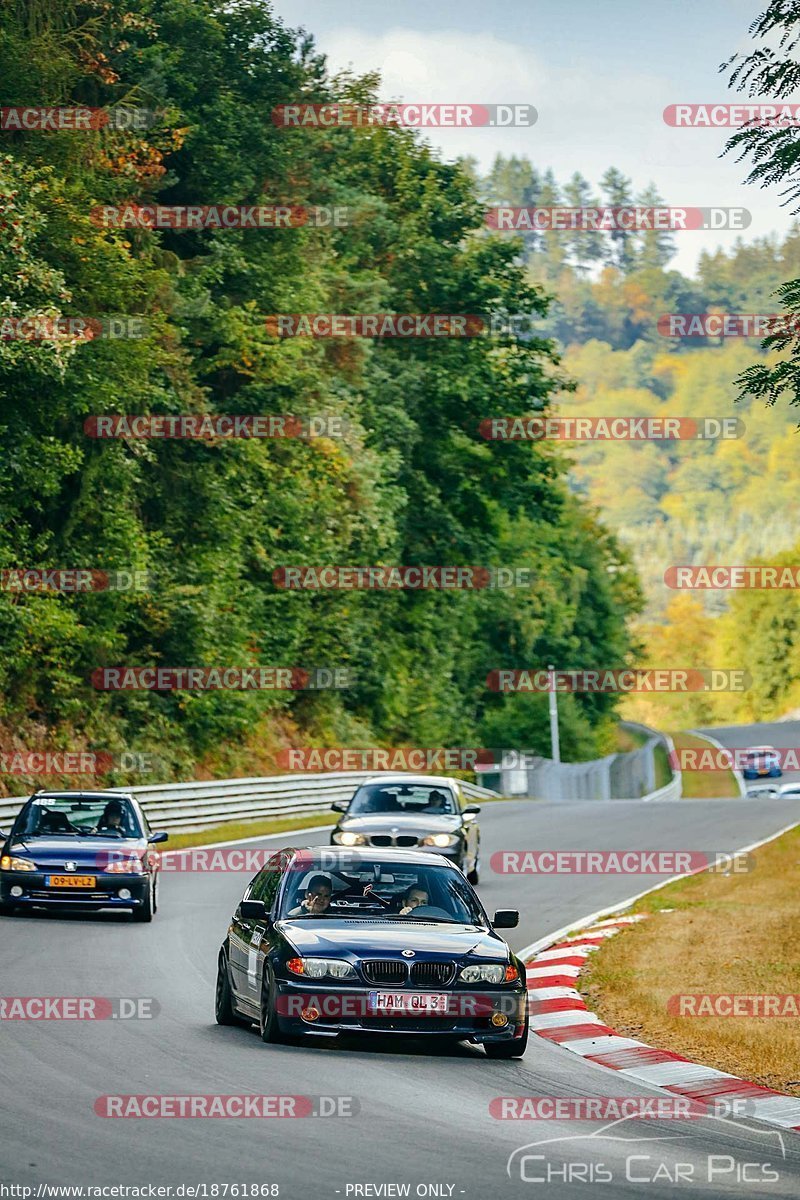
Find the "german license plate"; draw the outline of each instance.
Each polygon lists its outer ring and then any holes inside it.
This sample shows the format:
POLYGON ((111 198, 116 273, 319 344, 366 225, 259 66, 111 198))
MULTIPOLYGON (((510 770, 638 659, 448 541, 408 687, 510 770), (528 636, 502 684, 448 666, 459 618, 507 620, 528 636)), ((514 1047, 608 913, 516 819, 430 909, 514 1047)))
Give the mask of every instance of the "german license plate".
POLYGON ((369 1003, 372 1011, 384 1013, 396 1013, 412 1015, 420 1013, 437 1013, 447 1014, 449 998, 449 994, 400 992, 371 991, 369 995, 369 1003))
POLYGON ((96 877, 85 875, 51 875, 45 877, 45 883, 47 887, 58 888, 89 889, 96 887, 96 877))

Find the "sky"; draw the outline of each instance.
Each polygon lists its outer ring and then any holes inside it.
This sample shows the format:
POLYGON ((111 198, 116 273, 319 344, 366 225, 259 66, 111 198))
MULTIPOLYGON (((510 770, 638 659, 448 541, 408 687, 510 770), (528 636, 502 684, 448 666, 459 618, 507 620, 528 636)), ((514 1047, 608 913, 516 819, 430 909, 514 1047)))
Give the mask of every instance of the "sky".
POLYGON ((578 170, 595 185, 610 164, 632 179, 637 192, 653 182, 668 204, 679 206, 744 206, 753 216, 746 233, 690 231, 676 234, 677 253, 670 265, 691 274, 701 250, 732 246, 738 235, 747 240, 788 230, 792 219, 777 190, 744 184, 748 165, 731 155, 720 158, 728 132, 719 129, 671 128, 663 120, 663 109, 671 103, 730 103, 745 97, 730 90, 718 66, 735 52, 754 47, 748 28, 766 4, 761 0, 658 0, 568 0, 564 4, 525 0, 491 4, 477 0, 350 0, 341 6, 328 0, 274 0, 271 7, 290 27, 306 27, 328 59, 331 70, 381 71, 381 98, 412 102, 529 103, 538 110, 538 120, 531 128, 430 130, 425 135, 445 156, 472 155, 487 169, 497 153, 527 155, 540 171, 550 167, 562 183, 578 170))

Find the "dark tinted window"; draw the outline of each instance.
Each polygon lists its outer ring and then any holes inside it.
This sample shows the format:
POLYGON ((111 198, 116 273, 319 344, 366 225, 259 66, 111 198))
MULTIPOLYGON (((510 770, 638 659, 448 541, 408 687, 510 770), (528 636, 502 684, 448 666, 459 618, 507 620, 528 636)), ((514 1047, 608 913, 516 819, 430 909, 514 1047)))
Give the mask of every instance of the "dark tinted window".
POLYGON ((281 917, 318 919, 317 914, 304 911, 302 904, 309 886, 323 876, 332 893, 330 904, 325 911, 326 917, 365 917, 396 921, 420 920, 478 925, 489 924, 475 892, 460 871, 439 865, 405 864, 397 861, 361 860, 349 862, 344 852, 342 867, 332 867, 326 860, 306 861, 288 872, 286 888, 281 903, 281 917))
POLYGON ((362 787, 355 793, 348 810, 348 815, 388 814, 399 815, 419 814, 432 815, 450 815, 458 813, 459 809, 448 785, 424 784, 370 784, 362 787))

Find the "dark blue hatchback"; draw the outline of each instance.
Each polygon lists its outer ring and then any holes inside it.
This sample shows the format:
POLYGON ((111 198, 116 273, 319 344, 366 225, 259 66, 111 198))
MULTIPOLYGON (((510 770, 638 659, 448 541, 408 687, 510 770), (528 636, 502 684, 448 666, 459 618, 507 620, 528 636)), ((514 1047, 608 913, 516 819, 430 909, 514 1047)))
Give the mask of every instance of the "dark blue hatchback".
POLYGON ((157 908, 158 886, 158 855, 150 850, 151 844, 168 840, 166 832, 151 833, 143 812, 132 795, 114 792, 37 792, 23 806, 3 844, 0 856, 0 911, 7 916, 24 909, 41 908, 75 910, 121 910, 131 913, 135 921, 150 922, 157 908))

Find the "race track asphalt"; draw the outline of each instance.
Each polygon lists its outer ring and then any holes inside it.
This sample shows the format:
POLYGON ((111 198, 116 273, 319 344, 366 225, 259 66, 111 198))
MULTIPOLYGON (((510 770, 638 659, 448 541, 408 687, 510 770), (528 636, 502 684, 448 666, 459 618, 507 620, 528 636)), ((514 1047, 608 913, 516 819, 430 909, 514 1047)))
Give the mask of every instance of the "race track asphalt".
MULTIPOLYGON (((574 1122, 498 1121, 488 1113, 491 1099, 502 1096, 654 1096, 658 1090, 632 1083, 534 1035, 521 1062, 490 1061, 474 1046, 438 1051, 417 1043, 340 1041, 270 1047, 252 1030, 217 1027, 212 1016, 216 955, 248 876, 230 873, 163 873, 159 914, 151 925, 135 925, 122 917, 25 915, 0 920, 2 996, 153 996, 161 1009, 152 1021, 0 1021, 0 1181, 30 1185, 76 1185, 151 1184, 176 1186, 226 1184, 279 1184, 279 1196, 297 1200, 409 1194, 470 1198, 543 1195, 554 1200, 578 1196, 797 1197, 800 1193, 800 1138, 750 1120, 630 1121, 598 1137, 596 1126, 574 1122), (358 1116, 296 1119, 112 1119, 96 1116, 93 1107, 98 1096, 109 1094, 269 1093, 356 1097, 358 1116), (545 1139, 549 1142, 516 1155, 518 1148, 545 1139), (410 1185, 407 1194, 380 1185, 410 1185)), ((489 870, 490 854, 503 849, 656 849, 728 851, 760 840, 800 819, 798 801, 736 799, 711 801, 578 803, 500 802, 485 805, 481 817, 484 873, 479 891, 486 908, 517 907, 523 916, 510 938, 515 950, 606 905, 615 904, 657 882, 657 875, 500 875, 489 870)), ((800 724, 752 727, 742 735, 751 741, 800 746, 800 724)), ((328 843, 327 833, 270 838, 264 845, 328 843)), ((715 732, 726 745, 739 731, 715 732)))

